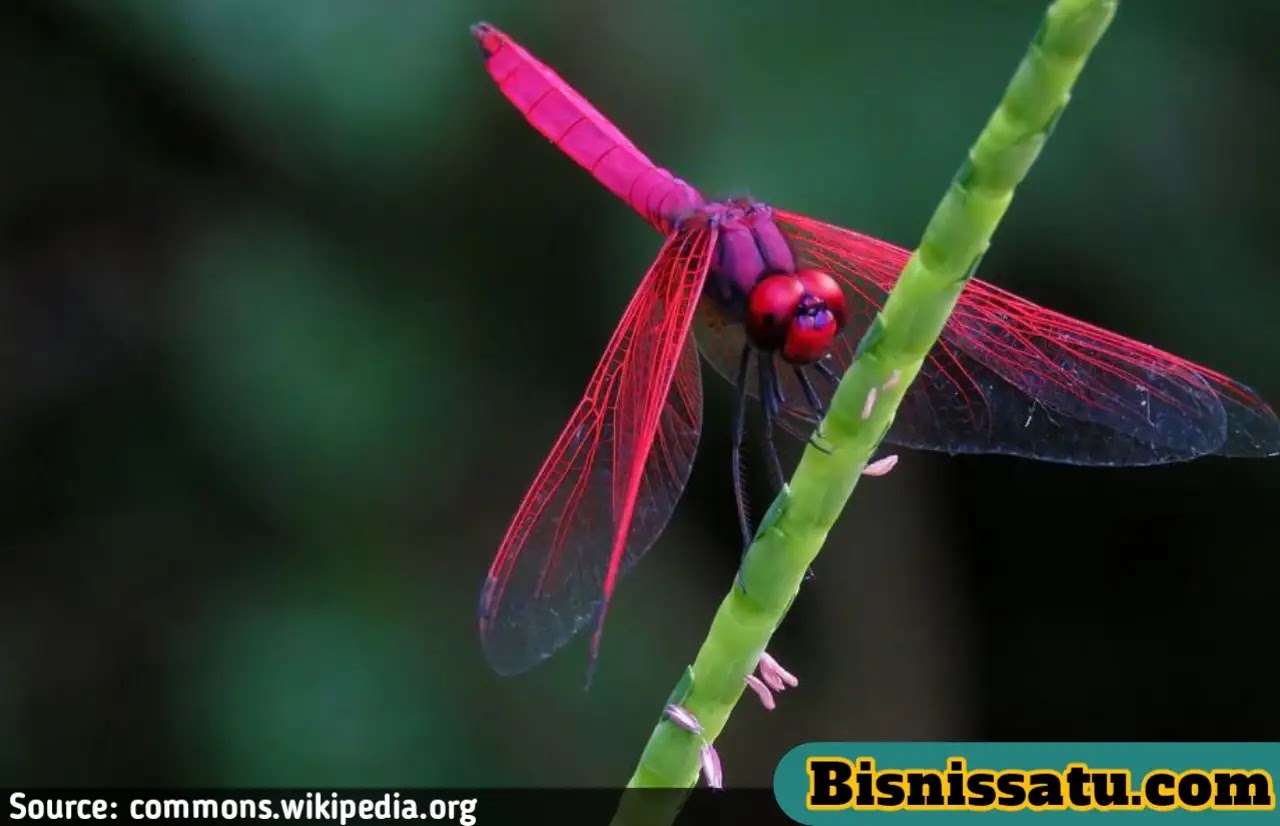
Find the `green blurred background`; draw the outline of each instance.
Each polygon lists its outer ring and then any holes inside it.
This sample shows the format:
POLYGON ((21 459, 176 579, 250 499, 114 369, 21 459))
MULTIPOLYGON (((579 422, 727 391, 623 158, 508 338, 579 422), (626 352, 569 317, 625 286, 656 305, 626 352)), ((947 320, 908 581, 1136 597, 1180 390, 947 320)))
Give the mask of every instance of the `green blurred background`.
MULTIPOLYGON (((625 781, 672 682, 690 659, 738 561, 729 471, 729 387, 709 370, 700 461, 669 530, 617 596, 595 685, 585 694, 583 639, 523 678, 497 678, 481 656, 474 617, 478 588, 509 517, 572 406, 660 238, 530 129, 491 84, 466 26, 487 18, 560 70, 651 154, 712 196, 744 193, 911 246, 1021 56, 1045 5, 1027 0, 805 2, 556 0, 226 0, 205 2, 6 0, 0 21, 0 772, 15 783, 607 785, 625 781)), ((1148 470, 1086 470, 1009 459, 906 454, 896 473, 860 486, 771 650, 802 679, 771 714, 744 702, 720 743, 729 785, 766 784, 783 752, 808 739, 1279 738, 1276 515, 1280 462, 1212 460, 1148 470)), ((1280 7, 1270 0, 1127 1, 1079 84, 1075 100, 1000 230, 982 275, 1039 301, 1222 369, 1280 403, 1279 155, 1280 7)))

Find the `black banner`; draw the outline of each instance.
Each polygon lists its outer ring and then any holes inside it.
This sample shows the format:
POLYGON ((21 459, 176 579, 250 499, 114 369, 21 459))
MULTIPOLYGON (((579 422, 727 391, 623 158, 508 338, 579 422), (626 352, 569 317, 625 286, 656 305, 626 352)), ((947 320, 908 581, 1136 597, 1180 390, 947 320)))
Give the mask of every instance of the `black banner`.
POLYGON ((479 826, 544 822, 575 826, 646 826, 673 823, 679 826, 713 823, 732 818, 741 823, 765 826, 794 823, 781 812, 770 789, 724 790, 514 789, 377 788, 219 789, 149 788, 145 789, 41 788, 11 788, 3 791, 6 819, 20 822, 95 821, 174 823, 251 823, 257 821, 352 824, 396 821, 479 826))

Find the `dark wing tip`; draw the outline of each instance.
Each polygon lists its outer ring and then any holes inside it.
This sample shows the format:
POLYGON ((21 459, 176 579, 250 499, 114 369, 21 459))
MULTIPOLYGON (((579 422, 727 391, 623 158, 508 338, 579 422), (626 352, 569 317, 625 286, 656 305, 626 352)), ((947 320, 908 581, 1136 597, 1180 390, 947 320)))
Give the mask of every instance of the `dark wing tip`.
POLYGON ((470 27, 470 31, 480 48, 483 55, 487 58, 491 56, 502 47, 505 37, 501 32, 489 23, 481 21, 474 24, 470 27))
POLYGON ((1280 456, 1280 420, 1272 408, 1250 390, 1249 397, 1220 395, 1227 415, 1227 431, 1225 444, 1216 452, 1223 456, 1243 458, 1267 458, 1280 456))
POLYGON ((536 636, 536 619, 517 607, 513 618, 511 607, 504 611, 501 601, 502 595, 498 580, 489 575, 481 589, 478 608, 479 630, 482 650, 491 669, 501 677, 514 677, 529 671, 553 654, 572 634, 557 635, 558 642, 549 648, 539 646, 536 636))

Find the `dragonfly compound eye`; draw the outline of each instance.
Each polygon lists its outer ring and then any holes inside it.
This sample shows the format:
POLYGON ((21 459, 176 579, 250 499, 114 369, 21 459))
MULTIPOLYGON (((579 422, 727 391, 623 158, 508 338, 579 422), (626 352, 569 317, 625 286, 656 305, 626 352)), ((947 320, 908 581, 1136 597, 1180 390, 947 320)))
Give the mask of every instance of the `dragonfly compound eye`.
POLYGON ((773 351, 782 347, 785 342, 788 330, 805 294, 804 285, 792 274, 778 274, 764 277, 753 287, 749 296, 745 322, 746 333, 751 343, 760 350, 773 351))

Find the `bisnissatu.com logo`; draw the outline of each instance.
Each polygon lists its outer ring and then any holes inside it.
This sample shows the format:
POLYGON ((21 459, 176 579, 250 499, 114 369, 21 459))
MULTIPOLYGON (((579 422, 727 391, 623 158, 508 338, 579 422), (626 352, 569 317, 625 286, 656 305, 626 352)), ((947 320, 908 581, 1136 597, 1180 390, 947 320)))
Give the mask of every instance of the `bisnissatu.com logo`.
POLYGON ((810 786, 803 805, 810 812, 847 810, 864 811, 1092 811, 1206 811, 1274 810, 1276 806, 1273 778, 1267 770, 1228 768, 1148 771, 1136 782, 1128 769, 1095 767, 1083 762, 1071 762, 1058 769, 1004 769, 970 768, 964 756, 949 756, 943 768, 881 768, 872 756, 848 758, 816 755, 807 758, 804 765, 810 786))

